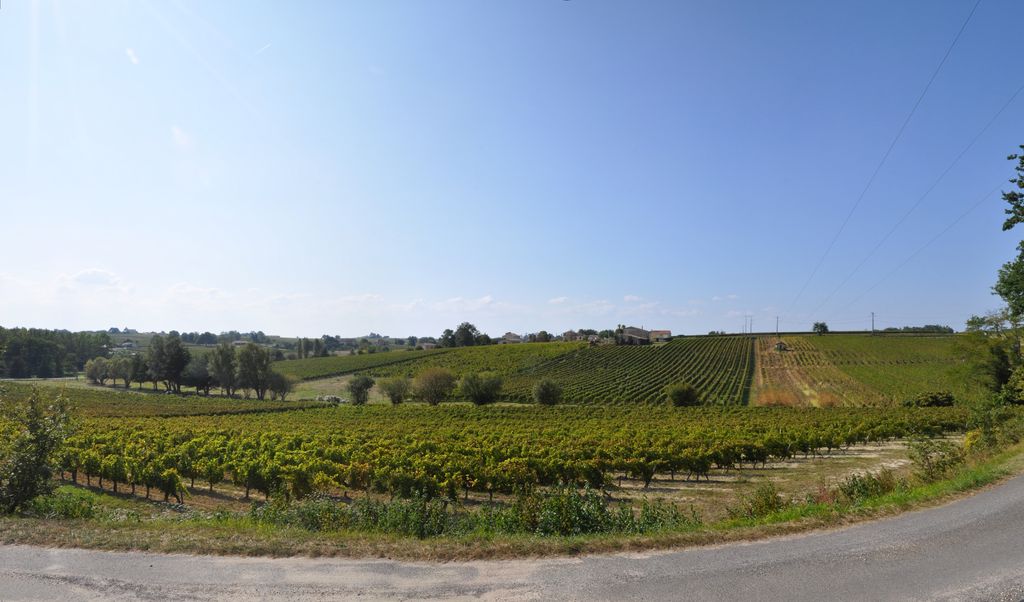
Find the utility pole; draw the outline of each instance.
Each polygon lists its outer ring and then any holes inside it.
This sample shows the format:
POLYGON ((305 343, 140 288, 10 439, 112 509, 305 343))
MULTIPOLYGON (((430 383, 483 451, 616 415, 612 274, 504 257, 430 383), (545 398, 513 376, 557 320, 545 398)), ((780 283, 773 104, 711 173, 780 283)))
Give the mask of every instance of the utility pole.
POLYGON ((875 331, 875 312, 871 312, 871 332, 872 336, 874 335, 875 331))
POLYGON ((779 316, 776 316, 776 335, 778 338, 779 334, 779 316))

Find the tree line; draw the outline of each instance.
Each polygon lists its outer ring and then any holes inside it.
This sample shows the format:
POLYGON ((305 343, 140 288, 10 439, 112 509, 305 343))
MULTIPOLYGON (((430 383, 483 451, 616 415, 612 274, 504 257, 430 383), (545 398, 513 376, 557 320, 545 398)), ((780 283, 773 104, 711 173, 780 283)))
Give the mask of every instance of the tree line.
POLYGON ((151 341, 146 353, 118 353, 111 357, 99 356, 87 361, 85 367, 85 376, 96 384, 105 385, 107 380, 121 381, 126 389, 133 383, 152 383, 154 391, 162 384, 166 391, 180 394, 183 387, 192 387, 208 396, 213 388, 219 388, 223 394, 229 397, 241 392, 246 399, 253 395, 262 401, 269 392, 271 399, 284 399, 293 387, 292 380, 272 369, 273 357, 270 350, 251 342, 239 347, 229 343, 221 343, 207 353, 192 353, 184 346, 180 337, 156 335, 151 341))
POLYGON ((73 374, 82 369, 89 358, 106 353, 111 344, 111 339, 106 332, 72 332, 65 330, 55 330, 20 328, 0 328, 0 376, 10 378, 50 378, 73 374))

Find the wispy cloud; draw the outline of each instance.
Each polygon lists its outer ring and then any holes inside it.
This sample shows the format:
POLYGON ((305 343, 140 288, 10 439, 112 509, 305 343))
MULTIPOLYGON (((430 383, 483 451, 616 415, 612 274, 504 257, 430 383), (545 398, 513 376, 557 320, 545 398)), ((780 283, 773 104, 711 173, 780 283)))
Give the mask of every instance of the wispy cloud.
POLYGON ((475 312, 493 306, 494 302, 494 298, 490 295, 486 295, 481 297, 473 299, 469 299, 461 297, 454 297, 433 304, 432 308, 437 311, 448 312, 475 312))
POLYGON ((731 301, 739 299, 739 296, 735 294, 729 294, 725 295, 716 295, 712 297, 712 301, 731 301))
POLYGON ((625 302, 630 303, 638 302, 642 300, 642 297, 635 295, 625 295, 623 299, 625 302))
POLYGON ((181 149, 188 148, 192 145, 192 139, 190 135, 177 125, 171 125, 171 137, 174 144, 181 149))
POLYGON ((130 291, 130 287, 123 282, 121 278, 114 273, 100 268, 88 268, 70 275, 64 274, 59 275, 56 280, 56 289, 58 293, 98 292, 107 293, 125 293, 130 291))
POLYGON ((125 53, 129 61, 134 65, 139 65, 140 61, 136 52, 132 47, 125 48, 125 53))
POLYGON ((253 56, 257 56, 259 55, 268 49, 272 46, 272 43, 267 43, 255 52, 253 56))
POLYGON ((548 304, 555 305, 559 305, 567 303, 569 300, 569 298, 565 296, 556 297, 548 300, 548 304))
POLYGON ((585 318, 605 316, 611 313, 615 310, 615 305, 607 300, 596 300, 580 303, 561 303, 557 305, 556 315, 563 316, 577 316, 585 318))
POLYGON ((635 304, 622 308, 622 314, 633 316, 640 315, 648 315, 653 313, 658 309, 660 304, 657 302, 649 302, 645 303, 635 304))

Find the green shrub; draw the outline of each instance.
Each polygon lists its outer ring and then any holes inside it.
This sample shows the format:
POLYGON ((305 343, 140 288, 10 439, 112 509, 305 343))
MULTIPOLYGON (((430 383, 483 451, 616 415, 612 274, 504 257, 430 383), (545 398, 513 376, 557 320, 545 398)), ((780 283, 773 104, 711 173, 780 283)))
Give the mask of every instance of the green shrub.
POLYGON ((952 469, 961 464, 964 460, 963 448, 959 445, 949 441, 933 438, 919 438, 911 439, 908 444, 909 456, 915 467, 916 474, 923 482, 932 482, 940 479, 947 475, 952 469))
POLYGON ((906 407, 946 407, 953 406, 955 401, 953 394, 948 391, 933 391, 920 394, 913 398, 904 400, 902 404, 906 407))
POLYGON ((62 447, 71 430, 71 418, 68 406, 63 397, 58 397, 52 404, 43 405, 34 392, 25 402, 4 402, 0 410, 0 427, 6 427, 6 432, 0 432, 0 511, 9 513, 23 508, 35 497, 52 492, 54 488, 53 473, 62 447))
POLYGON ((388 397, 392 404, 397 405, 403 402, 408 395, 411 389, 411 382, 409 378, 404 376, 395 376, 397 377, 385 378, 379 382, 379 386, 386 396, 388 397))
POLYGON ((729 516, 733 518, 745 518, 754 519, 763 517, 784 509, 787 505, 773 483, 767 482, 758 486, 751 495, 742 495, 738 506, 730 507, 726 509, 729 516))
POLYGON ((375 382, 373 378, 363 375, 352 377, 348 384, 348 389, 352 397, 352 403, 356 405, 363 405, 367 403, 370 389, 374 386, 375 382))
POLYGON ((886 468, 876 473, 856 474, 849 476, 838 485, 839 489, 849 502, 855 504, 870 498, 877 497, 891 492, 903 487, 904 484, 890 469, 886 468))
POLYGON ((28 504, 26 509, 30 514, 46 518, 83 519, 88 519, 96 517, 98 513, 95 501, 95 496, 91 493, 83 490, 64 488, 51 494, 37 497, 28 504))
POLYGON ((415 396, 431 405, 437 405, 450 397, 455 388, 456 378, 450 370, 438 367, 431 367, 420 372, 415 379, 414 386, 415 396))
POLYGON ((475 372, 464 376, 460 385, 460 393, 476 405, 484 405, 494 403, 498 398, 500 394, 502 385, 502 379, 497 375, 489 373, 476 374, 475 372))
POLYGON ((665 395, 675 407, 697 406, 701 403, 698 390, 693 386, 688 383, 681 382, 668 385, 664 390, 665 395))
POLYGON ((566 486, 542 493, 532 490, 522 490, 510 505, 487 505, 476 511, 467 511, 439 498, 416 494, 410 498, 387 501, 363 499, 347 504, 322 496, 314 496, 298 501, 288 501, 281 497, 265 504, 254 504, 249 513, 249 519, 257 523, 293 527, 319 532, 337 531, 347 529, 423 538, 471 533, 490 534, 535 534, 543 536, 569 536, 596 533, 615 533, 637 534, 700 524, 700 517, 692 511, 686 515, 673 505, 658 501, 644 501, 637 511, 629 506, 610 508, 600 492, 586 487, 582 490, 566 486))
POLYGON ((561 401, 562 393, 562 387, 550 379, 544 379, 537 382, 533 389, 533 397, 535 402, 541 405, 556 405, 561 401))

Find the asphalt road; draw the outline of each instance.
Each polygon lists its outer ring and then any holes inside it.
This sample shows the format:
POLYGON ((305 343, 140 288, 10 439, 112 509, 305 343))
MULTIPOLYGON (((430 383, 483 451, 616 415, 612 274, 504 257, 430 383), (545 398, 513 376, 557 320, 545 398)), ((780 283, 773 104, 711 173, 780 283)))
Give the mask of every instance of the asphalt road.
POLYGON ((435 564, 380 560, 294 559, 259 559, 45 549, 20 546, 0 546, 0 600, 174 599, 179 600, 424 599, 743 600, 1024 600, 1024 477, 1017 477, 997 487, 947 505, 842 529, 757 542, 645 554, 435 564))

